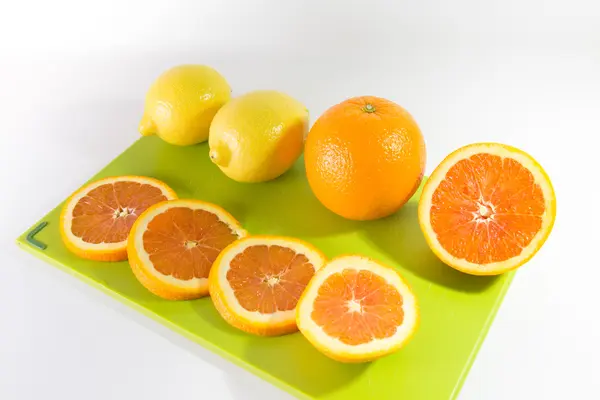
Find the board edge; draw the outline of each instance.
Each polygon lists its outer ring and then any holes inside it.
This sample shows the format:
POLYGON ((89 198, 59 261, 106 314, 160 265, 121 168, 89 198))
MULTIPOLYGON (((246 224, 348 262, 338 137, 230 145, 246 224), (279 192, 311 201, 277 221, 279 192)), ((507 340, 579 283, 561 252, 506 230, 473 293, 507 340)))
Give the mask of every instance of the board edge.
POLYGON ((450 396, 449 400, 456 400, 458 397, 463 387, 469 373, 480 350, 489 332, 508 290, 510 287, 517 271, 513 271, 506 273, 506 277, 501 290, 497 297, 493 307, 485 322, 480 334, 472 350, 464 367, 460 374, 456 384, 450 396))
POLYGON ((24 238, 29 230, 18 237, 15 241, 18 247, 37 258, 55 267, 65 273, 76 278, 94 288, 134 310, 166 327, 173 332, 182 336, 189 340, 193 343, 201 346, 214 354, 251 373, 264 381, 269 383, 283 391, 301 400, 316 400, 316 398, 294 387, 283 382, 264 371, 229 354, 218 347, 180 327, 159 315, 151 311, 126 297, 95 281, 86 275, 66 266, 43 253, 43 250, 39 250, 30 245, 24 238))

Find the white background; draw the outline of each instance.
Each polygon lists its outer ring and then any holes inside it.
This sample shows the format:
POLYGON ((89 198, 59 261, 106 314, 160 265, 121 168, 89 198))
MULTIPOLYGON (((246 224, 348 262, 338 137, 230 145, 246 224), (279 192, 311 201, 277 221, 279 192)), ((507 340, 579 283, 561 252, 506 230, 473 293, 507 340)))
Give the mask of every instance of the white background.
POLYGON ((285 90, 308 105, 313 121, 326 108, 350 96, 371 94, 389 98, 408 108, 420 125, 428 142, 428 173, 445 155, 461 145, 478 141, 500 141, 522 148, 537 158, 551 176, 559 199, 556 227, 544 248, 517 275, 466 382, 460 399, 600 399, 600 293, 599 143, 600 131, 600 5, 596 0, 544 1, 323 1, 96 1, 5 1, 0 8, 0 170, 1 177, 0 348, 0 399, 165 399, 210 397, 217 399, 287 399, 287 395, 41 261, 15 248, 14 239, 138 137, 136 130, 146 89, 157 75, 170 66, 183 63, 207 63, 222 72, 237 93, 260 88, 285 90))

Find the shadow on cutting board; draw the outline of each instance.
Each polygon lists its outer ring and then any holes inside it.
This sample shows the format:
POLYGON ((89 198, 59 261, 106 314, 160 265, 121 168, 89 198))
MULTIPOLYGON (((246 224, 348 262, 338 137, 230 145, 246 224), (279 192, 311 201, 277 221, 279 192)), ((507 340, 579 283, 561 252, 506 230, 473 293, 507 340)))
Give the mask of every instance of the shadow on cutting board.
POLYGON ((310 397, 318 397, 344 386, 353 381, 368 368, 369 364, 344 364, 328 358, 317 350, 299 333, 273 337, 267 339, 256 337, 247 344, 246 355, 252 364, 264 370, 272 371, 275 377, 293 386, 302 388, 310 397), (286 358, 287 368, 280 368, 282 356, 286 358))
POLYGON ((354 230, 360 225, 356 222, 344 219, 331 212, 323 206, 313 194, 306 179, 304 170, 303 159, 299 158, 293 168, 278 178, 271 181, 254 184, 242 184, 231 181, 227 182, 229 189, 223 199, 225 207, 240 218, 240 222, 252 233, 289 236, 307 239, 312 238, 324 237, 354 230))
POLYGON ((457 271, 441 262, 430 249, 420 229, 418 219, 418 202, 411 201, 395 214, 390 217, 365 223, 364 228, 365 237, 404 268, 429 281, 458 291, 471 292, 478 292, 483 291, 495 282, 496 277, 474 276, 457 271))
POLYGON ((212 163, 208 155, 209 148, 207 143, 182 148, 161 143, 157 137, 145 137, 141 142, 146 148, 143 153, 147 160, 143 170, 136 171, 162 180, 171 186, 181 198, 194 198, 214 203, 226 209, 252 234, 264 234, 302 237, 321 237, 356 229, 357 223, 342 218, 332 213, 323 206, 313 194, 306 179, 303 156, 299 158, 291 169, 279 177, 270 181, 258 183, 239 183, 229 178, 212 163), (182 169, 206 171, 202 174, 181 174, 182 169), (161 165, 161 171, 152 169, 151 165, 161 165))

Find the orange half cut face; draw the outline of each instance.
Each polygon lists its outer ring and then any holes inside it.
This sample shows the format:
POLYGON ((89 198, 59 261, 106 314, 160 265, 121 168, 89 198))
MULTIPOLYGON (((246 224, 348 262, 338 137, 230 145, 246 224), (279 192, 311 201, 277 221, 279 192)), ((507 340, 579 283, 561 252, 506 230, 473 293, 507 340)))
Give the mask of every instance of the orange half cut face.
POLYGON ((536 253, 549 235, 555 219, 555 198, 553 188, 546 174, 533 158, 517 149, 499 144, 477 144, 460 149, 453 153, 437 167, 426 184, 421 197, 419 207, 419 217, 421 228, 432 250, 447 264, 466 273, 481 275, 494 275, 519 267, 536 253))

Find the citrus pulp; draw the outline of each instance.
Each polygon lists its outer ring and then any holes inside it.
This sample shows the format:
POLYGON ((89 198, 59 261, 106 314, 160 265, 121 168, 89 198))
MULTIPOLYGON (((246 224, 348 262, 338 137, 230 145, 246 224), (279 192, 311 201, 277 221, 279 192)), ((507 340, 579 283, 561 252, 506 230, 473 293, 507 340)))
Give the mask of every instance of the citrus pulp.
POLYGON ((176 200, 157 204, 149 208, 138 218, 131 231, 127 250, 132 271, 143 286, 153 293, 163 298, 173 300, 193 299, 208 295, 208 276, 213 263, 221 251, 228 245, 246 234, 235 218, 219 206, 197 200, 176 200))
POLYGON ((314 274, 325 263, 325 257, 320 251, 311 245, 297 239, 272 236, 249 236, 232 244, 223 251, 215 262, 210 274, 210 294, 216 308, 226 321, 235 327, 249 333, 268 336, 279 335, 297 331, 295 312, 296 305, 304 289, 314 274))
POLYGON ((342 362, 362 362, 371 361, 398 350, 411 338, 417 327, 419 315, 416 298, 396 270, 361 256, 342 256, 331 261, 318 271, 308 285, 297 306, 297 323, 300 330, 315 347, 329 357, 342 362))
POLYGON ((514 147, 495 143, 477 143, 460 148, 444 159, 431 175, 424 187, 419 203, 419 223, 426 239, 433 252, 446 264, 458 270, 475 275, 496 275, 519 267, 531 258, 541 247, 549 235, 554 223, 556 211, 555 194, 549 177, 540 165, 528 154, 514 147))
POLYGON ((164 183, 155 179, 139 176, 120 176, 102 179, 86 185, 77 191, 68 199, 63 207, 60 218, 60 229, 62 240, 70 251, 83 258, 101 261, 119 261, 127 259, 127 240, 130 229, 139 215, 151 205, 163 201, 177 198, 175 192, 164 183))

